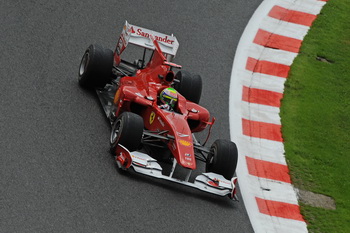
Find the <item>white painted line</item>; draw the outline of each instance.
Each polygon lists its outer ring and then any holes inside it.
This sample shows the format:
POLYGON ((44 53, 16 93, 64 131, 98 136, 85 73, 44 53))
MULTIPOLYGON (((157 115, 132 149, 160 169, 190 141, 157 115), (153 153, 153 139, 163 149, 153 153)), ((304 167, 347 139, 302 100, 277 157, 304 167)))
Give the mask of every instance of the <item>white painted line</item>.
POLYGON ((262 190, 258 192, 254 192, 255 197, 264 198, 262 199, 277 201, 292 204, 298 205, 298 201, 295 194, 295 190, 294 190, 292 185, 287 183, 280 182, 262 178, 258 178, 253 176, 251 176, 247 178, 249 179, 250 178, 251 185, 254 185, 254 187, 258 187, 262 190))
POLYGON ((265 144, 264 141, 261 141, 257 139, 252 139, 248 137, 243 137, 239 142, 243 145, 248 145, 249 149, 242 151, 242 156, 249 156, 253 158, 267 161, 284 165, 287 165, 285 160, 283 143, 279 142, 269 143, 271 144, 265 144))
POLYGON ((282 50, 267 48, 257 44, 252 43, 247 50, 248 54, 248 56, 259 60, 264 60, 272 62, 286 65, 290 66, 295 57, 299 54, 295 53, 282 50))
MULTIPOLYGON (((285 160, 284 153, 284 147, 282 142, 280 142, 269 140, 257 138, 254 138, 246 136, 241 136, 240 140, 241 143, 245 143, 243 145, 247 146, 249 148, 244 148, 241 155, 243 156, 248 155, 255 153, 261 153, 262 156, 265 155, 277 156, 274 158, 278 161, 285 160)), ((277 162, 282 164, 286 164, 286 162, 277 162)), ((273 163, 275 161, 269 160, 273 163)), ((265 159, 263 160, 270 161, 266 159, 265 159)))
POLYGON ((292 23, 278 20, 270 17, 265 17, 262 21, 262 23, 260 29, 280 35, 301 40, 303 39, 309 29, 309 27, 292 23))
POLYGON ((269 123, 276 124, 280 125, 281 123, 279 114, 280 110, 278 107, 274 107, 270 106, 251 103, 246 102, 242 100, 242 117, 249 120, 263 122, 269 123))
POLYGON ((256 218, 258 218, 260 222, 266 223, 261 226, 261 227, 257 232, 272 233, 270 232, 285 233, 294 233, 307 232, 307 229, 305 229, 305 222, 281 218, 276 217, 267 215, 259 214, 257 214, 256 218), (271 223, 272 224, 267 224, 267 223, 271 223))
POLYGON ((254 73, 250 71, 244 70, 246 71, 240 71, 239 74, 242 79, 242 84, 249 87, 254 88, 256 88, 264 90, 272 91, 280 93, 283 93, 284 89, 284 84, 286 80, 286 78, 282 78, 270 75, 263 74, 259 73, 254 73))
POLYGON ((322 8, 326 3, 326 2, 315 0, 279 0, 277 5, 288 9, 298 11, 315 15, 318 15, 320 12, 322 8))

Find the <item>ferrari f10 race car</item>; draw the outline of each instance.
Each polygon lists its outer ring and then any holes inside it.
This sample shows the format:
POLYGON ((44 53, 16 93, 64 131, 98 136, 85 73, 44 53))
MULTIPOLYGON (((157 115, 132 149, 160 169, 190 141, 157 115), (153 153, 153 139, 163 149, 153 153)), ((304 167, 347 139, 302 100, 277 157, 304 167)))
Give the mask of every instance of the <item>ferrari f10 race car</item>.
POLYGON ((89 46, 82 57, 79 69, 79 83, 83 88, 95 89, 108 119, 111 124, 110 149, 119 168, 125 170, 132 168, 135 172, 196 188, 203 191, 237 200, 236 191, 237 178, 233 177, 237 165, 238 153, 235 143, 229 140, 217 139, 210 148, 205 146, 215 119, 210 120, 210 115, 207 109, 199 105, 202 89, 202 77, 180 70, 175 74, 173 70, 182 67, 172 62, 176 54, 179 44, 175 36, 167 35, 130 24, 126 21, 114 51, 95 44, 89 46), (143 48, 143 57, 132 62, 126 61, 122 55, 129 43, 143 48), (191 179, 191 172, 197 168, 197 162, 205 162, 205 172, 191 179), (203 145, 197 140, 194 133, 201 132, 208 127, 208 135, 203 145), (163 107, 165 103, 168 107, 163 107))

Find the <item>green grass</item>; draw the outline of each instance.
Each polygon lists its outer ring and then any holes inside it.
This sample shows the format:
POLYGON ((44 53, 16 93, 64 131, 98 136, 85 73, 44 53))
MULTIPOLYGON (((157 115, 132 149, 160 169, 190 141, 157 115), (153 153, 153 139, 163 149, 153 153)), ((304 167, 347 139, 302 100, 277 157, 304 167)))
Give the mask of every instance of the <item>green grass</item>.
POLYGON ((332 197, 336 204, 336 210, 312 207, 300 202, 301 210, 307 222, 310 232, 350 232, 350 0, 331 0, 325 6, 304 40, 300 53, 294 62, 285 86, 285 92, 281 107, 282 129, 285 144, 286 156, 294 185, 299 188, 332 197), (317 56, 327 59, 330 63, 317 60, 317 56))

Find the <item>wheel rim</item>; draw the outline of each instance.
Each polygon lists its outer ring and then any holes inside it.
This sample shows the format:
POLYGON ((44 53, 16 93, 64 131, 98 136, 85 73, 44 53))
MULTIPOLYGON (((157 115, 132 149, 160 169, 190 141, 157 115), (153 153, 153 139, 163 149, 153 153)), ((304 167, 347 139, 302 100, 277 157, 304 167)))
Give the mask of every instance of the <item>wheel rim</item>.
POLYGON ((119 133, 121 129, 121 120, 117 120, 119 121, 115 122, 114 126, 113 126, 111 134, 110 141, 111 144, 115 144, 118 140, 117 140, 119 137, 120 136, 119 133))
POLYGON ((86 52, 83 57, 80 65, 79 71, 79 75, 81 76, 85 73, 89 59, 89 53, 86 52))

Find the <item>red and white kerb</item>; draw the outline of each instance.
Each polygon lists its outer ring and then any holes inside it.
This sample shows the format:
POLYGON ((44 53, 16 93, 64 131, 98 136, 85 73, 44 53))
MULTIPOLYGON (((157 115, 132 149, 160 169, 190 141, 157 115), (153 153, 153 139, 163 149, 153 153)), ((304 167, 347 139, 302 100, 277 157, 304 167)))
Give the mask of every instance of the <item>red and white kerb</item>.
POLYGON ((246 208, 255 232, 307 232, 307 226, 300 212, 296 191, 292 186, 288 168, 284 156, 283 138, 281 132, 281 123, 279 115, 280 101, 283 97, 284 83, 288 76, 291 64, 298 53, 304 37, 327 0, 265 0, 254 14, 241 38, 236 54, 231 77, 230 98, 230 115, 231 137, 238 145, 240 154, 237 172, 240 188, 246 208))

